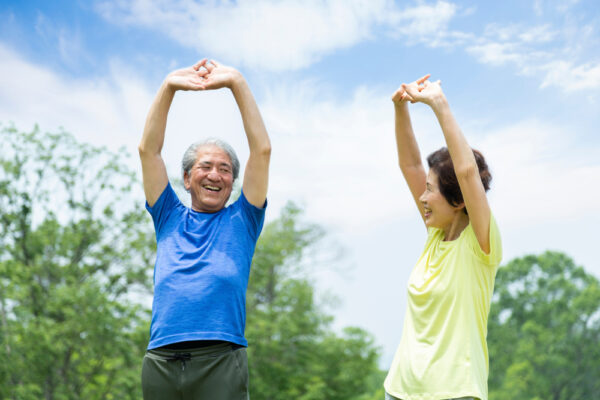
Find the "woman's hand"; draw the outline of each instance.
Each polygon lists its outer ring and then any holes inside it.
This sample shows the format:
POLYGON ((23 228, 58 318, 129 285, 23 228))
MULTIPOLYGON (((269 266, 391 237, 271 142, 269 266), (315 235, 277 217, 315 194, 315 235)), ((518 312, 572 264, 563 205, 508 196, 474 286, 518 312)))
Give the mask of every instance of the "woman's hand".
POLYGON ((445 96, 441 87, 441 81, 431 82, 427 79, 423 80, 421 79, 409 84, 402 84, 401 89, 405 91, 406 95, 411 98, 410 102, 421 102, 428 105, 434 109, 445 102, 445 96))
MULTIPOLYGON (((415 100, 407 92, 405 88, 406 84, 402 84, 396 91, 392 96, 392 100, 395 104, 400 105, 398 104, 403 104, 409 101, 414 104, 415 100)), ((419 88, 430 76, 430 74, 427 74, 408 85, 413 85, 419 88)))

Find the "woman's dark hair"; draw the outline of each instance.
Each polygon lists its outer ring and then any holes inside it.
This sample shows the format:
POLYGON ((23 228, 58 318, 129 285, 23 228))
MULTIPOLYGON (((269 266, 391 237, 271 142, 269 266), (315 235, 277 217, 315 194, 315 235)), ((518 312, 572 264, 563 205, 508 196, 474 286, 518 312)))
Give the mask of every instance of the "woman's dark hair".
MULTIPOLYGON (((432 153, 426 158, 430 169, 433 169, 438 177, 438 185, 441 193, 451 206, 456 206, 464 202, 463 197, 458 183, 450 153, 446 147, 443 147, 432 153)), ((478 150, 473 149, 473 153, 478 167, 480 177, 486 192, 489 190, 492 177, 484 157, 478 150)), ((467 213, 466 207, 463 212, 467 213)))

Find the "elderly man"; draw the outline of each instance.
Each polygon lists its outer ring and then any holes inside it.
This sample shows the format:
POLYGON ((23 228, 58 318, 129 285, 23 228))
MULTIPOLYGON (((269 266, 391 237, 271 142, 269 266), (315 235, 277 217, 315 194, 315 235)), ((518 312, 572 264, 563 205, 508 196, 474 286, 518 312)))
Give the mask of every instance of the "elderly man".
POLYGON ((253 96, 243 76, 236 69, 203 59, 193 66, 170 73, 162 84, 148 114, 139 150, 142 167, 146 206, 154 221, 157 243, 157 255, 154 273, 154 293, 150 339, 142 369, 142 384, 144 399, 197 399, 228 400, 248 398, 248 374, 245 336, 245 297, 253 254, 264 220, 271 146, 269 138, 253 96), (241 195, 237 201, 225 208, 239 171, 239 162, 232 148, 221 140, 212 139, 194 144, 184 154, 182 165, 184 184, 191 197, 191 209, 182 204, 170 185, 161 153, 169 108, 177 90, 211 90, 220 88, 230 89, 239 107, 249 147, 249 155, 244 175, 241 195))

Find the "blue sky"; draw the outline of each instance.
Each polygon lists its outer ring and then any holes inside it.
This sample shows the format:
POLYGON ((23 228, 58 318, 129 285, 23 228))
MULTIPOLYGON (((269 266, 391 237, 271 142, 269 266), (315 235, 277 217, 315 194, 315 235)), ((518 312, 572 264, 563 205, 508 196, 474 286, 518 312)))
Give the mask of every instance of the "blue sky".
MULTIPOLYGON (((321 292, 338 295, 341 304, 331 310, 336 316, 336 326, 359 325, 372 332, 383 349, 382 368, 387 368, 400 337, 405 304, 405 281, 424 244, 425 231, 395 163, 391 94, 400 85, 428 73, 440 80, 467 139, 485 154, 494 173, 490 201, 503 235, 505 261, 517 256, 551 249, 564 251, 599 277, 600 267, 591 240, 600 221, 600 134, 600 4, 593 0, 479 2, 475 1, 221 1, 5 1, 0 4, 0 121, 28 131, 36 122, 46 131, 62 126, 83 141, 111 147, 125 146, 132 152, 132 166, 139 170, 134 158, 147 110, 165 74, 206 56, 241 69, 254 91, 273 142, 268 219, 275 218, 288 199, 305 206, 307 219, 322 224, 330 233, 324 248, 342 250, 343 256, 318 257, 306 266, 321 292)), ((229 92, 178 93, 171 111, 164 154, 170 173, 176 176, 182 151, 190 142, 207 135, 218 135, 231 142, 244 160, 247 155, 241 123, 229 92)), ((411 112, 423 156, 444 144, 433 114, 424 105, 412 105, 411 112)))

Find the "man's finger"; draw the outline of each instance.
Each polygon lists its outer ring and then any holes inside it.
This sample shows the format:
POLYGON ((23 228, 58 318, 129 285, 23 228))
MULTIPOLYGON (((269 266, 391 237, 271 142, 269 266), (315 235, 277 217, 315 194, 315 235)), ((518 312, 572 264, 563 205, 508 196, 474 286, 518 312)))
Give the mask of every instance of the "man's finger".
POLYGON ((195 70, 199 70, 207 61, 207 59, 205 58, 196 63, 193 67, 195 70))

